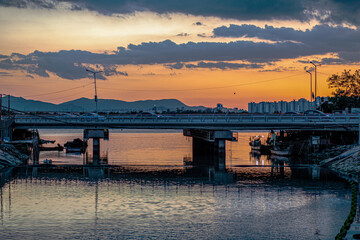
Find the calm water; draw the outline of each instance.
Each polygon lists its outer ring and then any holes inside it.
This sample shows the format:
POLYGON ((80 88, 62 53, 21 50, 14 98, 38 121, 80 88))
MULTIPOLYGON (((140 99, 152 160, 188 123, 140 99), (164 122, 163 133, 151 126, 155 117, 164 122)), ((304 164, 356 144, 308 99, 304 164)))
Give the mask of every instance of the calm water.
MULTIPOLYGON (((109 164, 128 166, 184 166, 184 158, 192 157, 192 143, 191 138, 184 137, 181 131, 155 131, 149 130, 145 131, 127 130, 122 131, 118 130, 114 130, 110 132, 110 141, 105 141, 101 140, 101 152, 103 155, 108 154, 109 164)), ((259 159, 250 158, 249 154, 250 150, 249 141, 249 136, 260 135, 267 136, 267 133, 262 132, 250 133, 238 133, 238 142, 226 142, 226 164, 228 168, 234 165, 267 165, 272 163, 263 156, 259 159)), ((43 139, 54 140, 61 145, 75 138, 82 138, 82 130, 55 130, 55 135, 53 130, 41 130, 40 135, 43 139)), ((40 159, 52 159, 55 164, 83 164, 83 159, 82 155, 70 154, 54 152, 41 152, 40 159)), ((89 145, 88 152, 92 152, 92 141, 89 139, 89 145)), ((52 146, 50 143, 46 146, 52 146)))
MULTIPOLYGON (((121 132, 111 133, 109 142, 104 142, 103 149, 108 148, 109 163, 133 167, 156 166, 159 175, 147 174, 134 175, 119 173, 100 180, 88 179, 80 173, 40 173, 35 176, 22 170, 14 172, 12 179, 1 188, 0 239, 333 239, 338 232, 350 209, 350 190, 344 183, 336 181, 307 180, 297 177, 308 170, 286 168, 281 170, 268 168, 232 168, 238 176, 238 180, 228 184, 216 184, 205 178, 200 178, 187 174, 188 168, 176 176, 162 175, 162 171, 183 166, 184 157, 191 156, 191 143, 178 132, 165 132, 159 133, 145 132, 121 132)), ((227 144, 227 166, 240 165, 271 164, 266 158, 254 159, 249 156, 248 138, 255 133, 241 133, 237 143, 227 144)), ((63 153, 44 153, 41 158, 51 158, 57 163, 82 163, 82 157, 63 153)), ((59 132, 55 134, 47 133, 41 134, 45 139, 58 140, 61 144, 77 136, 81 137, 81 132, 59 132)))

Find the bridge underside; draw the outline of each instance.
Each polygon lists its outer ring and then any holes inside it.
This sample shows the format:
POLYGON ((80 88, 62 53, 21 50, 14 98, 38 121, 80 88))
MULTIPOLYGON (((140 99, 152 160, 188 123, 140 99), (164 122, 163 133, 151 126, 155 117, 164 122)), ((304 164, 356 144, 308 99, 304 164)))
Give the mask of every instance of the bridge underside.
POLYGON ((225 146, 225 140, 233 141, 237 141, 234 137, 232 132, 228 130, 216 130, 194 129, 184 129, 183 134, 188 137, 192 137, 193 163, 196 166, 213 166, 216 171, 224 172, 225 170, 226 151, 225 146))

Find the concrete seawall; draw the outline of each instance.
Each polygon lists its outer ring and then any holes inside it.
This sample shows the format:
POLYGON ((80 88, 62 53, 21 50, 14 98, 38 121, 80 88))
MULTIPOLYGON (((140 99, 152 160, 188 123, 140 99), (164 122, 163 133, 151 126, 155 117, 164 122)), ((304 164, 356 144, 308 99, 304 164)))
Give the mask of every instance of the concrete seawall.
POLYGON ((350 181, 356 182, 358 190, 356 213, 354 220, 351 225, 344 239, 359 239, 360 233, 360 217, 359 206, 360 198, 359 194, 360 168, 360 146, 356 146, 339 155, 332 158, 327 159, 320 162, 320 165, 326 167, 339 174, 343 178, 350 181))
POLYGON ((26 155, 19 152, 14 146, 7 144, 0 144, 0 169, 17 166, 22 164, 28 160, 29 158, 30 157, 26 155))

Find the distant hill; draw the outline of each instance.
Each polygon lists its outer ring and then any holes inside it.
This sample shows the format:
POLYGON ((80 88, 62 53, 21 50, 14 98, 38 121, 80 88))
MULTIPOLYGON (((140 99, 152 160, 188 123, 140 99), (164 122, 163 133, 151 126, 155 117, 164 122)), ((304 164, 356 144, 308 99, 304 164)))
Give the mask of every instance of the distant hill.
MULTIPOLYGON (((178 109, 193 110, 202 109, 206 108, 202 106, 191 107, 193 106, 188 106, 176 99, 147 100, 136 101, 132 102, 128 102, 119 100, 109 99, 98 99, 98 107, 99 111, 151 111, 155 106, 158 111, 166 111, 167 109, 174 110, 178 109)), ((55 104, 44 102, 27 99, 20 97, 15 97, 11 96, 11 108, 16 109, 22 111, 47 111, 51 112, 55 111, 78 112, 90 112, 95 111, 95 103, 93 99, 81 98, 59 104, 55 104)), ((7 96, 3 98, 3 106, 7 107, 8 100, 7 96)))

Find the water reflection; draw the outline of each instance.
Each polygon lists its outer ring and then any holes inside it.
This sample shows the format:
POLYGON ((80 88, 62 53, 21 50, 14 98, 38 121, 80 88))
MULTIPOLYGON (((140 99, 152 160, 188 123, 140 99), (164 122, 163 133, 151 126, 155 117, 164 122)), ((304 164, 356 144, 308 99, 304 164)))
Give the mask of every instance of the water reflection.
MULTIPOLYGON (((49 173, 38 171, 38 177, 27 175, 25 171, 17 170, 12 179, 1 188, 1 224, 3 229, 0 233, 0 239, 75 239, 80 238, 99 239, 142 239, 146 238, 167 239, 285 239, 330 239, 334 237, 347 214, 350 201, 350 193, 343 183, 314 181, 303 179, 301 181, 272 178, 270 168, 263 168, 258 174, 262 181, 250 179, 239 180, 233 183, 224 185, 213 184, 206 179, 191 177, 185 173, 178 175, 157 172, 161 177, 154 174, 112 173, 109 178, 99 180, 86 178, 80 173, 49 173)), ((241 168, 242 173, 254 171, 250 168, 241 168)))
MULTIPOLYGON (((165 239, 330 239, 334 237, 346 218, 350 202, 350 190, 344 183, 331 180, 335 177, 321 169, 296 165, 290 165, 287 161, 249 153, 248 136, 253 133, 240 133, 238 143, 228 143, 226 151, 226 159, 215 158, 210 154, 193 155, 190 142, 178 132, 148 133, 136 132, 116 132, 110 136, 110 141, 102 143, 104 152, 108 149, 107 160, 95 165, 87 155, 70 155, 63 152, 43 152, 40 157, 53 159, 56 166, 28 166, 15 169, 12 173, 0 174, 0 214, 2 229, 0 239, 144 239, 148 238, 165 239)), ((48 133, 47 138, 63 141, 75 138, 77 133, 48 133)))

